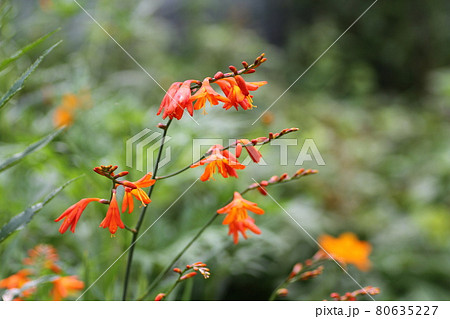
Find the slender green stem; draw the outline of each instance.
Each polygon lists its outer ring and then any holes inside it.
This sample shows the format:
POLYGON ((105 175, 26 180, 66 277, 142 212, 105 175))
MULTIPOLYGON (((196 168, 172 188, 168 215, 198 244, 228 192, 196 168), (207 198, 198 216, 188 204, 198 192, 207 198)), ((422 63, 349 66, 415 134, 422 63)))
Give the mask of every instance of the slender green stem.
MULTIPOLYGON (((135 244, 138 237, 139 231, 142 225, 148 206, 144 206, 142 210, 135 228, 135 232, 133 234, 128 255, 124 284, 122 298, 125 301, 127 297, 127 293, 130 276, 132 263, 133 260, 135 244)), ((158 154, 156 162, 153 171, 153 176, 156 176, 161 158, 163 150, 167 132, 172 121, 171 118, 167 123, 164 129, 158 154)), ((148 196, 151 197, 154 187, 156 183, 149 187, 148 196)))
POLYGON ((312 263, 311 264, 306 266, 299 272, 294 277, 290 278, 289 276, 273 290, 268 300, 269 301, 274 301, 278 295, 278 291, 281 289, 285 288, 290 284, 294 282, 299 280, 300 276, 306 272, 311 270, 315 268, 320 265, 323 260, 318 259, 316 260, 312 259, 312 263))
MULTIPOLYGON (((172 267, 178 260, 190 247, 202 234, 215 220, 219 215, 218 213, 215 213, 188 243, 172 260, 162 272, 158 276, 152 283, 145 292, 138 300, 144 300, 150 293, 159 283, 166 274, 170 271, 172 267)), ((252 188, 248 188, 243 191, 239 194, 243 195, 248 192, 252 188)), ((226 202, 228 203, 231 202, 232 198, 226 202)))
POLYGON ((208 227, 208 226, 212 224, 219 215, 219 214, 215 213, 212 217, 198 232, 189 242, 172 260, 167 266, 158 276, 152 283, 148 288, 146 291, 138 300, 144 300, 150 293, 159 283, 166 274, 170 271, 172 267, 178 260, 190 247, 201 235, 208 227))

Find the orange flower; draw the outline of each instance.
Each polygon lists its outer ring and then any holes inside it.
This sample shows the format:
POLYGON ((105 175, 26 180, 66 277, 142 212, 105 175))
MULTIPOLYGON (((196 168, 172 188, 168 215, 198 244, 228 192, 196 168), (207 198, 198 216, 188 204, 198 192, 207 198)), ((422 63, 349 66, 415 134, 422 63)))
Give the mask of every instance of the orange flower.
POLYGON ((196 163, 190 166, 193 168, 203 165, 207 164, 207 165, 203 174, 200 178, 201 181, 206 181, 210 179, 215 172, 217 167, 219 172, 224 178, 228 178, 229 176, 238 177, 235 169, 244 169, 245 165, 240 164, 235 157, 235 156, 226 150, 223 150, 223 145, 214 145, 209 149, 210 155, 196 163))
POLYGON ((247 82, 239 75, 238 75, 234 77, 220 79, 215 82, 219 85, 223 92, 230 101, 224 104, 223 108, 227 110, 233 106, 238 110, 239 106, 240 106, 245 110, 255 107, 253 104, 252 95, 248 92, 256 90, 260 87, 268 83, 266 81, 254 82, 247 82))
POLYGON ((51 292, 54 301, 59 301, 71 295, 84 288, 84 283, 76 278, 78 276, 67 276, 63 277, 59 277, 53 281, 53 288, 51 292))
POLYGON ((137 200, 141 201, 142 205, 145 206, 151 202, 151 200, 146 193, 142 188, 148 187, 154 184, 157 180, 151 179, 152 175, 150 172, 143 177, 135 182, 123 181, 125 191, 122 204, 122 213, 126 211, 128 207, 128 211, 130 214, 134 210, 133 195, 137 200))
POLYGON ((190 115, 193 116, 193 105, 191 99, 191 91, 190 86, 192 82, 198 82, 194 80, 187 80, 182 83, 178 82, 173 83, 167 92, 162 101, 159 109, 157 115, 161 115, 160 114, 164 108, 164 112, 162 117, 164 120, 167 116, 171 119, 175 118, 179 120, 182 118, 183 113, 186 108, 190 115))
POLYGON ((61 273, 61 268, 54 262, 57 262, 59 258, 55 248, 53 246, 44 244, 40 244, 31 249, 28 253, 29 257, 25 258, 22 262, 26 265, 34 265, 41 266, 52 271, 56 273, 61 273))
POLYGON ((73 111, 60 107, 58 107, 55 111, 53 118, 54 126, 56 127, 60 127, 65 125, 69 125, 73 124, 74 118, 73 111))
POLYGON ((113 190, 112 197, 106 216, 103 220, 100 225, 100 227, 104 228, 108 227, 111 234, 115 234, 115 231, 116 233, 118 227, 122 228, 123 230, 124 226, 124 225, 121 219, 118 205, 116 197, 116 190, 113 190))
POLYGON ((318 240, 322 248, 318 253, 318 257, 327 259, 329 254, 335 259, 341 263, 346 264, 353 264, 362 271, 366 271, 370 269, 370 262, 368 258, 372 248, 369 242, 358 240, 355 234, 348 232, 342 234, 337 238, 327 235, 322 235, 318 240))
POLYGON ((250 141, 246 139, 241 139, 237 141, 236 148, 236 157, 239 158, 241 154, 242 149, 243 145, 247 151, 253 162, 258 163, 262 157, 261 153, 253 146, 252 146, 250 141))
POLYGON ((189 99, 192 101, 196 101, 194 105, 194 110, 198 110, 204 107, 207 100, 209 101, 211 105, 217 105, 221 102, 230 103, 230 100, 227 98, 222 96, 213 89, 210 84, 210 78, 205 78, 202 83, 201 88, 189 99))
POLYGON ((222 223, 225 225, 229 225, 229 231, 228 235, 233 234, 233 239, 235 244, 239 243, 238 242, 238 237, 239 231, 246 240, 247 238, 246 231, 249 230, 256 234, 260 234, 261 232, 259 228, 254 224, 254 220, 248 216, 247 210, 248 210, 256 214, 264 214, 264 210, 258 207, 256 203, 251 202, 247 200, 243 199, 239 192, 234 192, 234 199, 227 205, 217 211, 218 214, 228 214, 222 223))
POLYGON ((78 221, 87 205, 92 201, 96 201, 100 202, 102 200, 99 198, 86 198, 81 200, 75 204, 71 206, 62 214, 54 221, 57 222, 64 218, 64 220, 59 230, 60 233, 64 233, 71 226, 70 230, 74 233, 78 221))
POLYGON ((77 95, 70 93, 63 95, 61 104, 56 108, 53 118, 54 126, 59 127, 66 125, 70 125, 73 123, 74 119, 75 110, 80 107, 90 105, 90 94, 85 92, 77 95))
POLYGON ((4 279, 0 280, 0 288, 9 289, 17 288, 21 288, 24 284, 30 281, 29 277, 27 276, 31 275, 31 271, 28 269, 23 269, 12 275, 4 279))

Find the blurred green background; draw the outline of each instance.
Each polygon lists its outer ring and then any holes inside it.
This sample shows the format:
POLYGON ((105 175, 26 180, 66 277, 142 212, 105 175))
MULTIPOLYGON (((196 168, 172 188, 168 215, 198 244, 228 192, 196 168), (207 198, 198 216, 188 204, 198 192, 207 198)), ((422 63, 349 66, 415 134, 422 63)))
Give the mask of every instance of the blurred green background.
MULTIPOLYGON (((253 138, 289 127, 300 127, 296 146, 290 146, 288 165, 280 165, 279 146, 264 146, 262 152, 268 166, 251 165, 236 178, 196 183, 137 243, 130 295, 136 298, 205 222, 233 193, 253 182, 300 169, 294 164, 304 139, 313 139, 327 165, 318 167, 314 161, 305 162, 302 167, 319 169, 320 173, 297 182, 271 188, 269 192, 314 238, 325 233, 335 236, 349 230, 373 245, 371 271, 364 273, 350 265, 349 272, 360 284, 381 287, 380 300, 448 300, 450 296, 450 216, 449 212, 450 172, 450 67, 450 2, 442 0, 424 2, 416 0, 379 1, 280 99, 261 120, 251 125, 369 5, 372 1, 287 1, 116 1, 78 1, 166 90, 172 82, 212 76, 215 72, 265 53, 268 61, 245 80, 267 80, 269 84, 256 91, 254 101, 258 108, 246 112, 207 107, 208 115, 195 114, 200 127, 187 117, 173 123, 169 134, 173 160, 159 171, 168 174, 192 161, 191 140, 197 138, 253 138)), ((98 229, 107 207, 91 204, 82 216, 75 233, 60 234, 54 219, 82 197, 109 197, 109 183, 91 170, 101 164, 117 164, 123 170, 130 170, 130 180, 137 180, 143 174, 126 166, 125 141, 145 128, 153 129, 161 119, 155 115, 164 93, 72 0, 1 1, 0 60, 48 32, 61 26, 62 30, 0 73, 0 92, 4 93, 19 75, 51 44, 63 40, 28 80, 23 91, 0 113, 0 161, 54 130, 53 115, 64 94, 89 92, 92 106, 78 109, 73 125, 56 140, 11 169, 0 173, 0 225, 69 179, 85 173, 85 177, 71 185, 41 211, 28 226, 0 245, 0 279, 19 270, 26 251, 40 242, 55 245, 68 272, 79 275, 88 286, 129 246, 131 233, 120 229, 113 239, 107 230, 98 229)), ((293 264, 313 256, 318 246, 269 198, 252 191, 245 197, 265 209, 266 214, 255 218, 263 233, 234 245, 226 227, 216 221, 178 262, 177 267, 200 260, 207 263, 213 273, 208 281, 197 277, 170 297, 200 300, 266 300, 274 288, 287 276, 293 264)), ((335 291, 342 293, 359 289, 334 263, 328 263, 322 276, 290 287, 289 300, 322 300, 335 291)), ((204 170, 199 167, 157 184, 142 230, 146 229, 204 170)), ((126 259, 122 258, 83 296, 84 300, 120 300, 126 259)), ((154 293, 164 291, 176 278, 170 273, 154 293)), ((139 211, 122 217, 126 224, 135 225, 139 211)))

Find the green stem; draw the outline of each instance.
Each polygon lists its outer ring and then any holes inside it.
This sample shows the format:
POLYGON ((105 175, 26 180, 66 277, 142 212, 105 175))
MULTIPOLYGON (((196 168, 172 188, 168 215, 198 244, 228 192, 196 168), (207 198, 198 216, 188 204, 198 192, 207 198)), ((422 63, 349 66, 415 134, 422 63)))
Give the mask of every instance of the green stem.
MULTIPOLYGON (((142 296, 138 300, 143 301, 150 293, 159 283, 166 274, 170 271, 172 267, 178 260, 190 247, 202 234, 215 220, 219 215, 217 212, 207 222, 197 233, 189 242, 172 260, 168 265, 158 276, 152 283, 142 296)), ((243 195, 248 192, 251 188, 247 188, 239 194, 243 195)), ((231 202, 231 199, 226 202, 228 203, 231 202)))
MULTIPOLYGON (((128 287, 131 271, 131 269, 134 253, 135 244, 139 234, 139 231, 142 225, 148 206, 144 206, 142 210, 135 228, 135 232, 133 234, 128 255, 126 270, 123 289, 122 300, 125 301, 127 297, 127 293, 128 287)), ((156 176, 161 158, 163 150, 167 132, 172 121, 171 118, 167 123, 164 129, 158 154, 156 162, 154 168, 153 172, 153 176, 156 176)), ((149 187, 148 196, 151 197, 154 187, 156 183, 149 187)))
POLYGON ((315 268, 321 264, 322 260, 319 259, 317 260, 312 259, 312 263, 310 265, 303 267, 303 269, 299 272, 295 276, 291 278, 287 277, 283 282, 279 284, 271 294, 268 300, 269 301, 274 301, 278 295, 278 291, 283 288, 285 288, 290 284, 299 280, 299 277, 306 272, 311 270, 315 268))
POLYGON ((170 271, 172 267, 178 260, 190 247, 201 235, 206 229, 208 226, 212 224, 219 215, 219 214, 215 213, 212 217, 198 232, 189 242, 172 260, 168 265, 158 276, 149 287, 146 291, 138 300, 144 300, 150 293, 159 283, 166 274, 170 271))

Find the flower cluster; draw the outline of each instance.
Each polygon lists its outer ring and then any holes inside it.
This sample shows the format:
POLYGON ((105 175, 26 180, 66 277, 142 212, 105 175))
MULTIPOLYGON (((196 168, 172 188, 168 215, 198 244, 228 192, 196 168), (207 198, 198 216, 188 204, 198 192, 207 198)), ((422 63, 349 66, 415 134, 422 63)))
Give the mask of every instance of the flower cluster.
POLYGON ((268 83, 266 81, 252 82, 246 82, 242 76, 244 74, 254 73, 257 67, 267 60, 262 53, 251 65, 244 61, 242 63, 244 68, 240 70, 233 66, 229 66, 230 73, 217 72, 213 77, 207 77, 202 81, 194 80, 190 79, 183 82, 174 82, 167 91, 160 105, 157 115, 162 114, 163 119, 167 118, 181 120, 185 110, 192 116, 194 111, 204 108, 207 100, 213 106, 223 102, 223 108, 227 110, 234 106, 237 111, 240 107, 245 110, 254 108, 251 92, 268 83), (215 91, 211 84, 216 83, 224 95, 222 95, 215 91))
POLYGON ((173 290, 178 284, 187 279, 191 278, 195 276, 199 273, 207 280, 210 276, 210 270, 204 262, 197 262, 188 265, 182 270, 179 268, 173 268, 173 272, 177 273, 179 276, 178 278, 169 290, 165 293, 160 293, 155 297, 154 301, 160 301, 166 298, 173 290))
POLYGON ((74 294, 78 291, 84 288, 84 283, 75 276, 64 276, 62 268, 57 264, 59 259, 58 255, 53 246, 41 244, 28 251, 28 257, 23 260, 23 264, 27 267, 4 279, 0 280, 0 288, 7 289, 3 296, 3 300, 26 300, 33 296, 37 291, 37 285, 43 285, 47 282, 40 282, 36 279, 41 279, 45 276, 50 276, 48 281, 53 285, 49 293, 52 300, 57 301, 64 299, 74 294))
MULTIPOLYGON (((236 170, 240 170, 245 169, 246 166, 240 163, 237 159, 241 156, 243 147, 245 148, 253 162, 257 163, 261 160, 262 156, 258 149, 254 146, 261 146, 270 142, 271 140, 279 138, 284 135, 293 132, 298 131, 298 128, 287 128, 278 133, 269 133, 269 137, 260 137, 251 140, 245 139, 238 139, 233 143, 226 147, 218 144, 212 146, 200 160, 190 166, 191 168, 206 165, 204 172, 200 178, 201 181, 207 181, 211 179, 216 170, 225 178, 231 176, 238 178, 236 170), (231 148, 235 148, 235 156, 228 150, 231 148)), ((309 170, 305 173, 301 172, 296 175, 295 178, 302 174, 306 175, 318 172, 317 171, 309 170)))
POLYGON ((229 226, 229 230, 228 234, 233 236, 234 243, 237 244, 239 240, 239 231, 246 240, 248 237, 245 231, 249 230, 256 234, 261 234, 261 230, 254 224, 254 219, 248 216, 247 210, 259 215, 264 214, 264 210, 258 207, 257 204, 244 199, 239 192, 235 192, 233 200, 227 205, 217 211, 218 214, 227 214, 222 224, 229 226))
POLYGON ((354 292, 348 292, 341 296, 340 294, 335 292, 330 294, 330 297, 334 299, 336 301, 356 301, 358 296, 371 295, 376 295, 380 293, 380 289, 377 287, 368 286, 361 289, 353 291, 354 292))
POLYGON ((267 186, 285 182, 288 182, 309 175, 318 173, 318 171, 317 170, 309 169, 304 170, 306 169, 300 168, 295 174, 290 177, 287 173, 285 173, 280 176, 273 175, 270 179, 261 181, 261 182, 254 183, 249 186, 249 189, 257 189, 263 196, 267 195, 267 191, 266 188, 267 186))
POLYGON ((121 185, 124 189, 124 195, 122 203, 121 212, 123 213, 128 210, 128 213, 132 213, 134 209, 133 197, 139 201, 144 206, 150 203, 151 201, 147 194, 142 188, 150 187, 156 182, 152 177, 151 173, 145 174, 142 178, 137 181, 133 182, 126 180, 120 180, 118 179, 129 174, 125 171, 117 174, 114 173, 118 166, 107 165, 94 168, 95 172, 113 181, 113 187, 111 190, 111 196, 110 200, 97 198, 85 198, 71 206, 56 219, 55 222, 63 220, 59 230, 61 234, 65 232, 70 228, 71 232, 75 232, 77 223, 88 204, 95 201, 100 203, 109 205, 106 215, 102 222, 100 223, 100 227, 109 229, 110 233, 114 235, 118 228, 124 228, 125 226, 122 221, 120 215, 119 207, 117 199, 117 188, 121 185))

